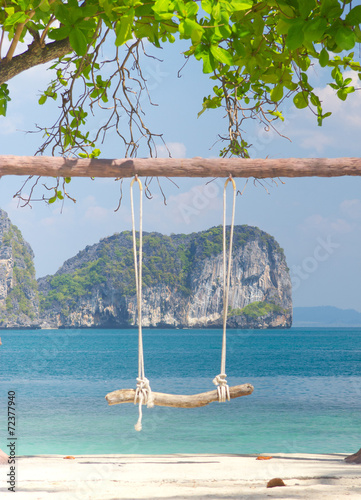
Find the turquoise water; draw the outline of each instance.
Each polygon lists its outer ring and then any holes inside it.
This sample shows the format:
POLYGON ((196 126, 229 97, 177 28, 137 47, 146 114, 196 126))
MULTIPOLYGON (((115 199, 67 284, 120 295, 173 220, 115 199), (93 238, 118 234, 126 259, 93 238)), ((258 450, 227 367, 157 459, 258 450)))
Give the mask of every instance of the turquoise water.
MULTIPOLYGON (((143 430, 139 433, 134 430, 139 408, 131 404, 108 406, 104 398, 107 393, 120 388, 135 388, 137 372, 137 330, 1 331, 2 345, 0 349, 0 448, 4 449, 7 435, 7 391, 16 391, 16 415, 17 455, 37 454, 168 453, 311 453, 354 452, 361 447, 361 329, 294 329, 288 330, 230 330, 227 335, 227 370, 229 386, 247 382, 255 386, 254 394, 224 404, 216 403, 197 409, 180 409, 157 407, 143 410, 143 430)), ((194 393, 215 389, 212 380, 220 371, 221 330, 144 330, 145 371, 154 391, 176 393, 194 393)))

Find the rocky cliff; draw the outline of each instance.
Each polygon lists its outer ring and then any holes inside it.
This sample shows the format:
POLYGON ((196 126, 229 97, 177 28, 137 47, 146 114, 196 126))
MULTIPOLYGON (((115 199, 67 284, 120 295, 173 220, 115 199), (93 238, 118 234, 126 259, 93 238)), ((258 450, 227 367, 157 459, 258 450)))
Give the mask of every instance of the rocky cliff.
MULTIPOLYGON (((222 323, 223 295, 222 227, 216 227, 207 231, 185 235, 166 236, 156 233, 144 233, 143 238, 143 325, 150 327, 219 327, 222 323)), ((47 276, 38 280, 41 303, 41 323, 43 327, 127 327, 136 325, 137 313, 131 232, 124 232, 101 240, 98 244, 88 247, 66 262, 54 276, 47 276)), ((289 328, 292 322, 291 282, 283 251, 272 237, 257 228, 248 226, 235 226, 228 317, 228 326, 236 328, 289 328)))
POLYGON ((33 263, 34 256, 30 245, 24 241, 18 228, 12 224, 6 212, 0 209, 0 328, 36 328, 39 324, 39 302, 37 284, 35 277, 35 271, 33 263))

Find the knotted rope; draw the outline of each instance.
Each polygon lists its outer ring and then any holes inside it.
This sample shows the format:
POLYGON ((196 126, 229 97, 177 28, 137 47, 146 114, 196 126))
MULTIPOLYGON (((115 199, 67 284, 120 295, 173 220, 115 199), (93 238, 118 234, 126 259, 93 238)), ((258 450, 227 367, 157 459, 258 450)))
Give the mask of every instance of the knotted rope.
POLYGON ((233 237, 235 213, 236 189, 236 185, 234 180, 230 174, 224 186, 223 201, 223 335, 222 344, 221 367, 221 373, 213 379, 213 383, 217 386, 218 398, 219 402, 224 402, 230 399, 229 387, 227 384, 225 369, 226 371, 226 330, 228 311, 228 302, 230 281, 233 237), (232 215, 230 231, 229 251, 228 258, 228 267, 227 269, 226 248, 226 187, 231 180, 233 187, 233 200, 232 215))
POLYGON ((137 384, 134 401, 134 404, 139 404, 139 416, 137 424, 135 426, 135 430, 141 431, 142 427, 142 405, 147 403, 147 407, 150 408, 154 406, 154 401, 148 379, 145 377, 143 349, 142 328, 142 246, 143 242, 142 237, 142 224, 143 210, 142 201, 143 187, 137 175, 131 182, 130 187, 131 215, 132 219, 133 247, 135 275, 138 315, 138 373, 137 384), (140 194, 139 217, 139 263, 137 257, 136 233, 135 228, 134 206, 133 197, 133 186, 134 182, 138 182, 140 194))

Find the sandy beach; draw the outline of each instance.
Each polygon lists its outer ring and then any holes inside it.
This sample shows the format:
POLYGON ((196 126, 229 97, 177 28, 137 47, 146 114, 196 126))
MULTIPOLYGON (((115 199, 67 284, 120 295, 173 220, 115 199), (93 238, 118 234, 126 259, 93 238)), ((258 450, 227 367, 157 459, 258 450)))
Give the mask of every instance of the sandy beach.
MULTIPOLYGON (((266 460, 257 460, 258 455, 181 454, 167 455, 84 455, 67 458, 61 455, 44 455, 19 457, 16 462, 16 484, 15 488, 17 500, 39 500, 51 498, 55 500, 77 499, 81 500, 154 499, 256 499, 270 498, 281 499, 361 499, 361 465, 346 464, 344 460, 345 454, 312 455, 304 454, 269 454, 265 453, 261 456, 273 457, 266 460), (274 478, 280 478, 286 483, 284 487, 267 488, 268 481, 274 478)), ((13 498, 13 492, 8 491, 7 476, 10 466, 6 463, 0 467, 0 487, 1 499, 13 498)))

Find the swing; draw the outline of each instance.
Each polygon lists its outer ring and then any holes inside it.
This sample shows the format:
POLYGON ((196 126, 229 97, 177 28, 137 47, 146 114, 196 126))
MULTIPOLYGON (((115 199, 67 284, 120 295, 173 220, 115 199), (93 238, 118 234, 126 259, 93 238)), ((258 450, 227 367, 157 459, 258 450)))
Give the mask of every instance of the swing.
POLYGON ((227 385, 225 369, 226 365, 226 329, 231 268, 231 261, 235 212, 236 186, 231 174, 225 183, 223 197, 223 329, 221 363, 221 373, 214 378, 213 383, 217 386, 217 390, 191 395, 178 395, 154 392, 150 388, 149 380, 145 377, 142 332, 142 201, 143 187, 137 175, 131 180, 130 191, 134 260, 138 316, 138 376, 136 389, 122 389, 108 393, 105 397, 109 405, 125 403, 139 404, 139 417, 135 429, 139 432, 142 428, 142 405, 146 404, 149 409, 155 405, 162 406, 185 408, 192 408, 204 406, 216 401, 223 402, 235 398, 252 394, 254 387, 248 383, 231 387, 227 385), (231 180, 233 188, 233 203, 228 260, 228 268, 226 260, 226 187, 231 180), (137 258, 136 237, 133 198, 133 185, 136 181, 139 186, 140 196, 139 213, 139 258, 137 258))

